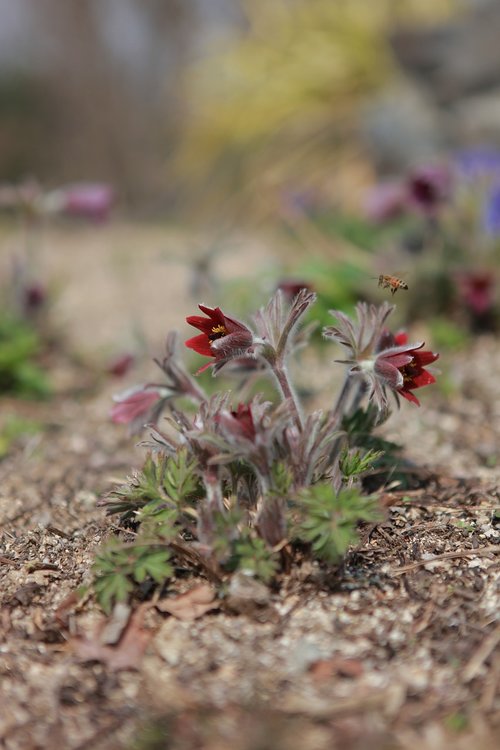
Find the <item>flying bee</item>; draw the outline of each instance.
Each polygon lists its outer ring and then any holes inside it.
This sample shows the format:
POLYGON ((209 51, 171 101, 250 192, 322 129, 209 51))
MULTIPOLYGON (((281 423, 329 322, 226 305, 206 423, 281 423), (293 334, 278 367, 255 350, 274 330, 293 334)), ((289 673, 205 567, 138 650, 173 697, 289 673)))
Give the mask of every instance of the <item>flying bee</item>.
POLYGON ((395 276, 391 275, 380 274, 378 277, 378 286, 385 289, 390 289, 392 295, 394 295, 398 289, 408 290, 408 284, 403 280, 395 276))

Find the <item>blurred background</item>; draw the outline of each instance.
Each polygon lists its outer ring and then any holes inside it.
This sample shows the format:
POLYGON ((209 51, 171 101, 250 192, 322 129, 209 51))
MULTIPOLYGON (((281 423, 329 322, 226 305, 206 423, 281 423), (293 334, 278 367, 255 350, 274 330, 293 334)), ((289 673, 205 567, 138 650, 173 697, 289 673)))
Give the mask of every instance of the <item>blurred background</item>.
POLYGON ((82 341, 91 329, 94 343, 109 347, 132 329, 157 340, 199 298, 212 305, 223 300, 238 313, 258 305, 283 277, 299 277, 317 288, 325 317, 329 307, 350 307, 358 297, 379 300, 388 295, 376 289, 379 275, 409 271, 414 297, 398 292, 404 323, 420 315, 424 292, 431 315, 441 316, 441 333, 458 342, 461 331, 446 329, 443 316, 460 328, 495 328, 498 318, 494 290, 500 228, 500 194, 483 192, 500 184, 500 4, 489 0, 239 0, 0 0, 0 181, 3 185, 2 274, 7 279, 12 255, 19 252, 44 282, 58 285, 55 303, 61 321, 69 321, 82 341), (459 312, 479 284, 482 297, 468 317, 459 312), (480 174, 481 190, 463 192, 472 171, 480 174), (84 196, 67 192, 67 184, 91 187, 84 196), (94 220, 87 226, 66 221, 67 215, 94 220), (238 285, 237 277, 253 275, 260 283, 238 285), (470 276, 476 266, 482 275, 479 280, 470 276), (468 160, 472 149, 476 149, 472 169, 468 160))
POLYGON ((403 170, 459 144, 499 141, 500 9, 494 0, 272 0, 15 0, 0 0, 0 172, 3 181, 19 181, 34 176, 47 186, 75 180, 103 180, 113 183, 125 208, 150 214, 178 210, 191 201, 201 210, 248 210, 248 203, 278 201, 281 192, 315 188, 352 203, 357 198, 346 190, 366 181, 375 169, 387 172, 403 170))

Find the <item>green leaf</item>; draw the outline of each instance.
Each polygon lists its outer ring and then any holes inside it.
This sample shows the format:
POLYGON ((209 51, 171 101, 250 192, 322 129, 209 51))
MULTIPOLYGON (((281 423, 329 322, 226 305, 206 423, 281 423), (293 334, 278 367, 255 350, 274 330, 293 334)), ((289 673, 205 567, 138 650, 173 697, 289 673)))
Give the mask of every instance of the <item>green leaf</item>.
POLYGON ((142 583, 149 576, 158 583, 162 583, 173 574, 173 568, 169 561, 170 555, 168 550, 164 549, 162 550, 148 550, 143 553, 134 566, 133 576, 138 583, 142 583))
POLYGON ((185 502, 191 499, 199 491, 199 479, 196 471, 198 461, 193 457, 189 457, 185 448, 178 451, 177 455, 168 457, 165 463, 163 471, 163 486, 168 497, 177 501, 177 503, 185 502))
POLYGON ((125 483, 113 491, 106 500, 108 514, 121 513, 123 520, 132 518, 136 512, 151 503, 157 508, 161 505, 180 511, 183 504, 194 502, 201 496, 201 486, 197 471, 198 464, 196 458, 188 457, 186 449, 181 449, 175 456, 165 455, 148 455, 141 471, 136 474, 125 483))
POLYGON ((264 582, 268 582, 275 575, 278 565, 275 553, 270 550, 262 539, 248 534, 235 541, 234 548, 235 557, 234 561, 236 569, 250 571, 264 582))
POLYGON ((111 574, 99 576, 94 581, 94 587, 97 599, 103 610, 107 613, 111 611, 115 603, 121 601, 126 601, 133 589, 133 585, 127 576, 116 572, 111 574))
POLYGON ((290 468, 283 462, 277 462, 273 464, 271 471, 271 487, 270 494, 280 497, 286 497, 289 493, 293 478, 290 468))
POLYGON ((365 452, 354 449, 349 450, 345 449, 340 457, 339 464, 344 480, 352 479, 361 475, 373 469, 375 463, 384 455, 383 451, 370 449, 365 452))
POLYGON ((364 496, 354 489, 343 489, 337 495, 330 484, 319 484, 302 491, 299 496, 298 504, 300 520, 296 529, 297 538, 310 543, 312 551, 321 559, 331 562, 338 562, 352 544, 358 541, 357 526, 359 521, 376 521, 380 516, 376 498, 372 496, 364 496))

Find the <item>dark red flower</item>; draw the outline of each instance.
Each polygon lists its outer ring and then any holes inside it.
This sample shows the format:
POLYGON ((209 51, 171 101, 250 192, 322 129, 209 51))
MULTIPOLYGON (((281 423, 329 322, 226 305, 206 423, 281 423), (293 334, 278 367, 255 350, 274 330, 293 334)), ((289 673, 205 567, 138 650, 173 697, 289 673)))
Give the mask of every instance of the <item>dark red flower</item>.
POLYGON ((435 382, 435 377, 425 367, 437 360, 439 355, 429 351, 421 351, 425 343, 413 344, 407 344, 407 335, 399 332, 394 338, 394 346, 380 351, 375 362, 374 369, 375 375, 379 377, 383 382, 409 401, 419 405, 420 403, 412 391, 435 382))
POLYGON ((32 313, 38 310, 43 306, 47 299, 47 293, 45 287, 41 284, 37 282, 33 282, 26 287, 23 291, 24 303, 24 308, 27 313, 32 313))
POLYGON ((256 430, 250 405, 239 403, 236 411, 232 410, 226 418, 225 423, 226 428, 229 428, 233 433, 243 437, 252 442, 255 442, 256 434, 256 430))
POLYGON ((291 279, 282 279, 276 287, 282 291, 286 299, 290 302, 294 299, 301 290, 301 289, 305 289, 309 291, 313 291, 313 287, 311 283, 303 280, 289 278, 291 279))
POLYGON ((116 377, 123 377, 131 368, 135 361, 135 356, 130 353, 125 353, 112 360, 112 362, 108 365, 107 370, 108 373, 116 377))
POLYGON ((410 203, 423 213, 432 215, 438 209, 448 196, 450 191, 450 173, 448 169, 441 165, 428 165, 420 168, 416 170, 409 176, 407 186, 410 203))
POLYGON ((253 335, 249 328, 242 323, 225 315, 219 308, 212 308, 200 304, 199 308, 207 317, 195 315, 187 317, 186 321, 191 325, 199 329, 202 333, 186 341, 185 345, 203 356, 213 357, 215 361, 202 367, 198 372, 201 372, 214 364, 223 364, 230 359, 243 356, 253 344, 253 335))
POLYGON ((494 294, 495 280, 493 274, 487 271, 471 271, 462 275, 459 279, 460 290, 462 294, 465 304, 474 315, 479 316, 484 315, 491 310, 494 304, 494 294))

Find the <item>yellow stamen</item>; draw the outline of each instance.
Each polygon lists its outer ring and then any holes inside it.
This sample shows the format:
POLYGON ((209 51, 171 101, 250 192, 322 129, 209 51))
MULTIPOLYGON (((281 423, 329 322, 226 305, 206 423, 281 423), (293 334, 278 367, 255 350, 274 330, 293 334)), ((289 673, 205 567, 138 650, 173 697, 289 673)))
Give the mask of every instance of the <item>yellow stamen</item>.
POLYGON ((211 328, 211 332, 208 337, 210 341, 215 340, 224 336, 227 335, 228 332, 225 326, 220 324, 211 328))

